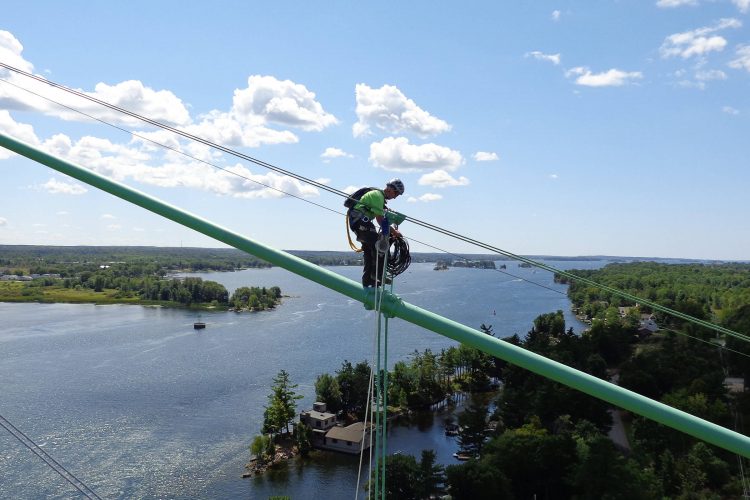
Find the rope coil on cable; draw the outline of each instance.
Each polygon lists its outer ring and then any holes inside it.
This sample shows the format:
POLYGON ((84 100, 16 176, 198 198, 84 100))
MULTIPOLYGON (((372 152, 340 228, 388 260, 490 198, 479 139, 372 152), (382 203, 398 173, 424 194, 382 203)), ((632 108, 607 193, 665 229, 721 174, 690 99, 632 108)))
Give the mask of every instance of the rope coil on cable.
POLYGON ((408 242, 403 238, 396 238, 391 241, 388 251, 387 270, 390 276, 394 277, 399 275, 406 271, 411 262, 411 259, 408 242))

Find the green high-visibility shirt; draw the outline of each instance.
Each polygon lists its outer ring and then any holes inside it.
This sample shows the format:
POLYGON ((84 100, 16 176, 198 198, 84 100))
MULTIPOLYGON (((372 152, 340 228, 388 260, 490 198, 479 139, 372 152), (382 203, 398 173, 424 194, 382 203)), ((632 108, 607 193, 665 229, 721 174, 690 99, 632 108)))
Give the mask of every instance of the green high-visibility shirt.
POLYGON ((373 189, 363 195, 355 206, 354 209, 362 212, 371 220, 378 216, 383 216, 384 214, 385 198, 383 192, 378 189, 373 189))

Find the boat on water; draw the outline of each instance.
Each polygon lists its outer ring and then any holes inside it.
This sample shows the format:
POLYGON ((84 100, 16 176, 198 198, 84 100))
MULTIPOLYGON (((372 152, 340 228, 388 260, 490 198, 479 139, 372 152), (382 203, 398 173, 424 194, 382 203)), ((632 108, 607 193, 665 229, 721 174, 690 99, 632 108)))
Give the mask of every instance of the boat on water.
POLYGON ((459 433, 459 426, 455 424, 446 424, 445 429, 445 435, 450 436, 457 436, 459 433))
POLYGON ((193 326, 195 330, 199 329, 203 329, 206 328, 206 323, 204 322, 195 322, 193 326))

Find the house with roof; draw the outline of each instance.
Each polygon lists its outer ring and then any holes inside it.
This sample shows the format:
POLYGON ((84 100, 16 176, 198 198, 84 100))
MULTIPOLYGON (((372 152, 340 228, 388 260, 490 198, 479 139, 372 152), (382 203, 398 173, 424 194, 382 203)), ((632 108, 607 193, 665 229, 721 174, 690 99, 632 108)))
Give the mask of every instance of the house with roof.
POLYGON ((312 430, 312 436, 311 440, 314 447, 318 447, 324 440, 326 432, 332 427, 336 425, 337 419, 335 414, 327 412, 327 407, 325 403, 319 402, 314 402, 312 410, 304 411, 300 413, 300 422, 309 426, 312 430))
POLYGON ((369 449, 370 435, 373 426, 368 424, 367 431, 363 433, 365 428, 363 422, 356 422, 348 426, 339 425, 335 414, 328 412, 326 404, 321 402, 314 402, 312 410, 300 412, 300 422, 309 426, 312 430, 311 444, 316 448, 356 454, 362 449, 369 449))
POLYGON ((365 433, 365 427, 363 422, 356 422, 346 427, 340 426, 334 426, 325 435, 321 448, 347 453, 358 454, 362 450, 368 449, 370 445, 370 434, 373 426, 369 423, 365 433))
POLYGON ((648 337, 659 330, 659 328, 654 319, 653 315, 649 315, 643 314, 639 322, 638 334, 640 338, 648 337))

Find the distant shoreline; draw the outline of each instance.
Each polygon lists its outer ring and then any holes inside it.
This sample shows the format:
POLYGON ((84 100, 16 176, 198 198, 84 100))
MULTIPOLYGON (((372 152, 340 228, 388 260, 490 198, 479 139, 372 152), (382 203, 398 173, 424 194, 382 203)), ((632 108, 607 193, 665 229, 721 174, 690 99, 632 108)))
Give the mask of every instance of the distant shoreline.
MULTIPOLYGON (((190 257, 204 259, 219 258, 260 260, 240 250, 231 248, 130 246, 82 246, 26 245, 0 245, 0 259, 25 258, 33 259, 64 255, 69 256, 79 262, 107 259, 115 260, 123 254, 131 255, 135 254, 157 258, 161 256, 177 257, 190 257)), ((531 260, 565 261, 598 261, 629 262, 650 261, 664 263, 748 263, 750 260, 736 260, 626 256, 594 255, 578 256, 544 255, 519 255, 531 260)), ((284 250, 296 256, 313 262, 326 261, 321 265, 358 265, 362 258, 351 251, 319 250, 284 250)), ((411 252, 413 262, 427 262, 434 263, 452 256, 472 260, 512 261, 517 260, 497 253, 436 252, 411 252)))

